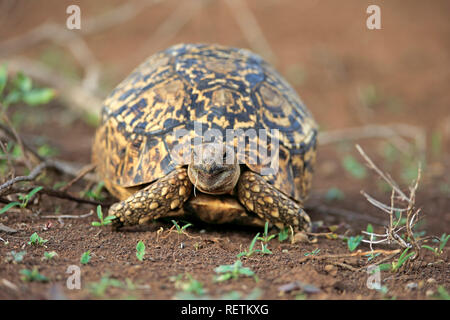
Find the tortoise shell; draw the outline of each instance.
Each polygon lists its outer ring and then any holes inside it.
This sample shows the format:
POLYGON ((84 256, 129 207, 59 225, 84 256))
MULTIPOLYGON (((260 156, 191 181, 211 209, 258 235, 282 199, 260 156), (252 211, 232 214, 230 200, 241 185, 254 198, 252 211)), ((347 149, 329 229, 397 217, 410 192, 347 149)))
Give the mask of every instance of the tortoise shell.
MULTIPOLYGON (((281 192, 299 201, 304 200, 310 188, 316 151, 317 126, 312 116, 293 89, 270 65, 257 55, 247 50, 217 45, 195 44, 180 44, 153 55, 138 67, 114 89, 104 103, 101 116, 101 124, 96 133, 93 149, 93 160, 101 177, 109 191, 120 199, 125 199, 141 187, 168 174, 180 163, 170 151, 183 141, 174 138, 173 131, 182 128, 192 135, 195 123, 200 123, 204 129, 219 129, 225 138, 226 129, 264 129, 271 135, 270 129, 279 129, 279 165, 277 173, 263 176, 281 192)), ((258 172, 263 164, 255 164, 248 160, 250 155, 246 153, 244 161, 250 170, 258 172)))

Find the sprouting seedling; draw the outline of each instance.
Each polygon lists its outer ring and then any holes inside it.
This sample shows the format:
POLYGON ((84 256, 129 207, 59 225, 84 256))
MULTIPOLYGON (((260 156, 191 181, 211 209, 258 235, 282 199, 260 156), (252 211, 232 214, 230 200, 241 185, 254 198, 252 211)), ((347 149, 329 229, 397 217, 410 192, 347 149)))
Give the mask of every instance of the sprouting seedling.
POLYGON ((136 256, 139 261, 143 261, 146 252, 145 248, 145 244, 141 241, 139 241, 136 247, 136 256))
POLYGON ((272 239, 276 236, 276 234, 268 236, 268 225, 269 225, 268 221, 266 221, 264 229, 264 232, 263 237, 258 237, 258 239, 266 244, 272 239))
POLYGON ((380 264, 379 266, 380 270, 391 270, 395 272, 395 271, 399 270, 406 261, 412 257, 415 256, 415 252, 407 253, 409 249, 410 248, 408 248, 404 250, 397 261, 393 261, 392 264, 380 264))
POLYGON ((44 246, 44 242, 45 243, 49 240, 45 239, 42 239, 35 231, 30 237, 30 241, 27 243, 30 245, 37 245, 44 246))
POLYGON ((201 282, 195 279, 189 274, 180 274, 175 277, 171 277, 170 280, 175 282, 175 288, 183 291, 176 294, 176 298, 196 298, 200 297, 205 296, 206 292, 201 282))
POLYGON ((32 269, 34 270, 24 269, 20 270, 20 272, 22 275, 21 280, 25 282, 33 282, 31 281, 40 282, 48 282, 49 280, 48 278, 43 275, 39 273, 38 269, 36 267, 32 269))
POLYGON ((80 263, 84 265, 88 264, 91 259, 90 250, 87 250, 87 251, 83 253, 80 259, 80 263))
POLYGON ((355 237, 352 236, 347 238, 347 245, 350 251, 352 252, 358 247, 361 242, 364 236, 360 235, 355 237))
POLYGON ((266 254, 272 254, 272 252, 267 248, 268 242, 276 236, 276 234, 270 235, 269 237, 268 232, 268 225, 269 225, 268 221, 266 221, 264 229, 264 232, 263 237, 258 237, 258 241, 259 239, 262 243, 262 248, 261 253, 266 254))
POLYGON ((23 261, 25 254, 26 256, 26 251, 21 251, 17 252, 13 250, 8 254, 12 257, 12 258, 15 263, 18 263, 23 261))
POLYGON ((126 286, 122 282, 116 279, 110 278, 108 274, 106 274, 101 277, 100 281, 93 283, 89 283, 88 286, 89 289, 92 294, 98 297, 102 297, 105 293, 109 287, 123 288, 126 286))
POLYGON ((188 223, 181 227, 180 226, 175 220, 171 220, 171 221, 174 225, 177 231, 178 236, 179 235, 184 234, 186 234, 185 229, 186 229, 191 226, 193 225, 190 223, 188 223))
POLYGON ((285 227, 284 229, 280 230, 280 232, 278 234, 278 238, 279 242, 282 242, 288 239, 289 237, 289 229, 290 231, 289 227, 285 227))
POLYGON ((12 202, 3 207, 0 211, 0 215, 6 212, 10 209, 14 207, 16 207, 25 208, 28 204, 29 202, 36 193, 43 189, 43 187, 42 186, 38 186, 30 191, 28 194, 24 195, 19 195, 19 200, 22 202, 16 201, 12 202))
POLYGON ((255 244, 258 239, 259 235, 259 233, 257 233, 255 237, 252 240, 249 246, 248 250, 241 252, 237 255, 237 257, 238 259, 242 257, 243 256, 249 257, 255 253, 260 252, 260 250, 255 250, 254 248, 255 244))
POLYGON ((49 252, 45 251, 44 253, 44 257, 43 255, 42 260, 45 260, 49 261, 53 259, 55 257, 59 255, 55 252, 57 251, 51 251, 49 252))
POLYGON ((215 281, 219 282, 226 281, 230 279, 236 279, 242 276, 254 277, 256 282, 257 281, 257 277, 256 277, 254 272, 249 268, 245 267, 243 267, 242 263, 240 260, 236 260, 234 264, 230 265, 221 265, 213 270, 216 271, 214 272, 221 274, 215 278, 215 281))
POLYGON ((93 188, 85 192, 84 192, 82 196, 87 197, 91 199, 99 201, 103 201, 104 199, 104 198, 101 193, 104 187, 104 183, 105 182, 101 181, 93 188))
POLYGON ((100 205, 98 205, 97 208, 97 216, 100 221, 96 221, 92 222, 92 226, 100 227, 101 226, 105 226, 111 224, 112 222, 112 221, 117 217, 112 215, 105 217, 107 218, 103 218, 103 214, 102 209, 100 205))
POLYGON ((450 238, 450 235, 446 235, 446 233, 442 234, 440 239, 436 241, 439 241, 439 246, 435 248, 432 247, 427 245, 422 245, 422 247, 431 251, 436 255, 438 256, 442 254, 443 253, 443 249, 447 243, 450 238))
POLYGON ((33 106, 47 103, 55 97, 55 90, 48 88, 33 88, 33 84, 31 78, 30 78, 21 72, 19 72, 8 82, 8 73, 5 63, 0 68, 0 101, 5 111, 11 104, 14 104, 22 102, 29 106, 33 106), (8 88, 8 92, 5 96, 3 94, 6 87, 8 88))
POLYGON ((317 255, 320 251, 320 249, 318 248, 310 252, 305 253, 304 256, 315 255, 317 255))

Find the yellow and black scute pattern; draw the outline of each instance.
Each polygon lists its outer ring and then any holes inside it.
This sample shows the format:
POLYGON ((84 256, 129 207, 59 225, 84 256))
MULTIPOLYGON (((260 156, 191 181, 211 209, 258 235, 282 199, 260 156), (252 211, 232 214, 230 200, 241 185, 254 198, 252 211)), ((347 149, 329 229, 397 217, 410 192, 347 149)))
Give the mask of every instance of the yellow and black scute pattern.
MULTIPOLYGON (((280 148, 278 174, 263 177, 285 194, 297 200, 304 200, 310 187, 315 158, 317 126, 313 118, 291 86, 268 64, 260 57, 247 50, 207 44, 181 44, 169 48, 150 57, 117 86, 105 101, 102 110, 102 123, 97 131, 93 148, 93 160, 97 165, 100 176, 104 179, 109 190, 117 197, 123 199, 128 195, 127 188, 149 183, 172 172, 178 166, 170 151, 180 143, 187 143, 193 137, 194 123, 200 123, 204 129, 219 129, 225 138, 227 129, 265 129, 271 139, 271 129, 278 129, 280 148), (190 134, 183 139, 174 139, 173 132, 177 129, 185 129, 190 134)), ((263 164, 250 164, 246 154, 246 163, 251 170, 258 172, 263 164)))

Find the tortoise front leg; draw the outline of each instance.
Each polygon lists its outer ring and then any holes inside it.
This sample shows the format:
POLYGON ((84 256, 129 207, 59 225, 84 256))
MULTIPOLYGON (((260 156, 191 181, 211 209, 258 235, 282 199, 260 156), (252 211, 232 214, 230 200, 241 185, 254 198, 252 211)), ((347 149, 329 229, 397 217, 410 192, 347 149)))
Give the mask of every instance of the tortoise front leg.
POLYGON ((311 226, 311 220, 299 204, 282 193, 270 184, 259 175, 249 171, 242 173, 238 183, 238 196, 239 200, 248 210, 257 214, 262 219, 270 222, 280 229, 291 225, 294 229, 302 231, 309 231, 311 226))
POLYGON ((124 200, 111 206, 109 210, 109 215, 113 215, 117 217, 113 221, 113 227, 118 228, 129 225, 143 224, 150 220, 156 219, 161 217, 179 215, 177 212, 181 209, 185 201, 189 198, 192 189, 192 185, 189 179, 185 168, 180 168, 172 172, 166 176, 156 181, 124 200))

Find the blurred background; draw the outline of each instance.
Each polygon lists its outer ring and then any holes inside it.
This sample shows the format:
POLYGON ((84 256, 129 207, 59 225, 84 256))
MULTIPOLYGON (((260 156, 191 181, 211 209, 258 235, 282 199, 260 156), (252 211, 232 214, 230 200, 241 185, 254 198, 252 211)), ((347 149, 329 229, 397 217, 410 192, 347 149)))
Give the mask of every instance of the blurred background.
POLYGON ((450 191, 449 169, 450 121, 450 2, 445 0, 428 2, 421 1, 309 0, 189 0, 103 1, 47 0, 43 1, 1 0, 0 5, 0 63, 6 62, 10 73, 21 70, 39 84, 56 89, 57 96, 48 106, 32 108, 19 106, 7 111, 17 129, 34 145, 46 153, 68 160, 84 163, 90 162, 90 150, 102 100, 120 81, 148 56, 173 44, 184 42, 205 42, 247 48, 263 56, 291 83, 313 114, 321 128, 315 184, 315 191, 325 193, 330 200, 343 199, 350 193, 361 199, 360 188, 374 188, 381 192, 387 190, 381 181, 375 181, 353 146, 358 143, 386 170, 403 184, 408 184, 417 174, 418 161, 423 164, 427 198, 449 221, 448 202, 450 191), (369 30, 365 24, 369 14, 365 12, 370 4, 378 4, 381 10, 381 30, 369 30), (70 30, 66 28, 67 7, 74 4, 81 8, 81 30, 70 30))

